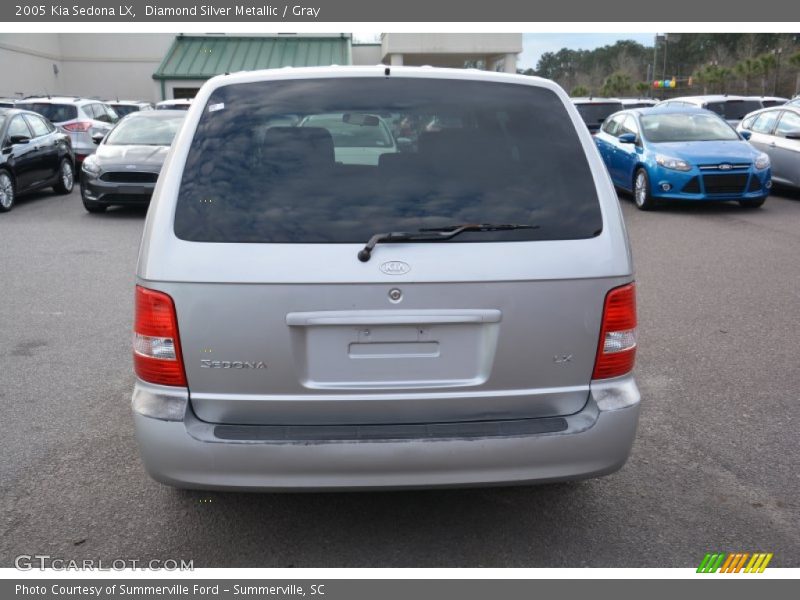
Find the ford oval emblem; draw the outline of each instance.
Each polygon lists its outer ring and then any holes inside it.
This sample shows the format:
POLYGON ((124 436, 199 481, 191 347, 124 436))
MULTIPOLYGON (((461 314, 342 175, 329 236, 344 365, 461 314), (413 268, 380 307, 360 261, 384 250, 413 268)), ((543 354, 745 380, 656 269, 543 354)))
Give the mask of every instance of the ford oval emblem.
POLYGON ((410 265, 402 261, 390 261, 380 264, 380 270, 384 273, 388 275, 403 275, 408 273, 411 269, 410 265))
POLYGON ((722 170, 728 170, 732 169, 732 165, 727 163, 723 163, 719 164, 719 169, 722 170))

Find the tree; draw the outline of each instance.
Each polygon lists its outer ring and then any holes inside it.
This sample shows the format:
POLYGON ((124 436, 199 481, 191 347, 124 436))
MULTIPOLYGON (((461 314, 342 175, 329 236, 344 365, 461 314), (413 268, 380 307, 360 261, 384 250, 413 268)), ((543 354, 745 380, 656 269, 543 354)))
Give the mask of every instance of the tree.
POLYGON ((773 53, 765 53, 758 57, 758 60, 760 64, 762 79, 762 95, 766 95, 767 82, 769 79, 769 75, 776 66, 777 62, 776 57, 773 53))
POLYGON ((800 51, 790 56, 788 60, 789 64, 797 70, 794 94, 796 95, 800 93, 800 51))
POLYGON ((644 96, 650 89, 652 83, 641 81, 636 83, 635 88, 635 92, 636 90, 638 96, 644 96))
POLYGON ((725 67, 720 67, 718 71, 717 75, 721 90, 723 94, 728 94, 728 87, 733 76, 733 70, 729 68, 725 67))
POLYGON ((758 75, 762 72, 762 64, 759 59, 747 58, 735 65, 734 69, 735 73, 743 79, 744 85, 744 95, 748 94, 750 85, 752 78, 758 75))
POLYGON ((590 95, 590 91, 586 86, 578 85, 570 91, 570 96, 575 97, 581 97, 590 95))
POLYGON ((631 79, 627 74, 619 72, 615 72, 606 79, 601 89, 601 93, 605 96, 623 96, 630 93, 633 86, 631 79))

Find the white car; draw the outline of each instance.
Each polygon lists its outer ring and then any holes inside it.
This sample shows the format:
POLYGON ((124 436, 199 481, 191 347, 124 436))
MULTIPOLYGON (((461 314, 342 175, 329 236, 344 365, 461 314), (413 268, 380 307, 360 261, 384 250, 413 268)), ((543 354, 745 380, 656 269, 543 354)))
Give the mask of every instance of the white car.
POLYGON ((763 108, 761 98, 730 95, 699 95, 672 98, 661 102, 657 106, 695 106, 709 110, 719 115, 735 128, 741 121, 748 113, 763 108))
POLYGON ((147 111, 153 110, 153 106, 151 103, 142 101, 120 100, 115 100, 111 101, 107 101, 106 104, 112 107, 119 116, 121 118, 126 116, 134 112, 147 111))
POLYGON ((155 108, 157 110, 188 110, 191 105, 192 101, 191 99, 168 99, 156 103, 155 108))
POLYGON ((336 162, 348 164, 378 165, 381 156, 385 154, 396 153, 397 147, 393 135, 383 119, 377 116, 354 113, 334 113, 309 116, 300 123, 300 127, 322 127, 329 131, 333 139, 336 162))
POLYGON ((576 107, 584 122, 592 135, 594 135, 599 131, 602 124, 609 116, 625 108, 621 100, 617 98, 589 97, 574 97, 570 99, 576 107))

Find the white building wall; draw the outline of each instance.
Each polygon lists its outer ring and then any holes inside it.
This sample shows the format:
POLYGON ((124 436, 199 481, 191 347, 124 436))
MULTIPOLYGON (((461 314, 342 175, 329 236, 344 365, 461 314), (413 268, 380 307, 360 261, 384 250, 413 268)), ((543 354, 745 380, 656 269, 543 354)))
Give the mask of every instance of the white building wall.
POLYGON ((357 44, 352 46, 352 65, 376 65, 381 63, 383 57, 380 44, 357 44))
POLYGON ((58 34, 28 34, 0 33, 0 97, 16 97, 44 93, 62 93, 61 58, 60 38, 58 34))
POLYGON ((518 33, 383 33, 382 38, 382 51, 384 56, 392 54, 464 54, 468 55, 522 53, 522 35, 518 33))
POLYGON ((64 33, 20 34, 0 33, 0 96, 12 97, 46 93, 83 95, 89 97, 154 100, 160 99, 160 93, 154 85, 152 76, 172 43, 176 34, 70 34, 64 33))
POLYGON ((65 93, 108 99, 128 99, 154 101, 161 99, 153 80, 152 75, 162 61, 174 39, 176 34, 137 34, 60 34, 62 54, 62 85, 65 93))

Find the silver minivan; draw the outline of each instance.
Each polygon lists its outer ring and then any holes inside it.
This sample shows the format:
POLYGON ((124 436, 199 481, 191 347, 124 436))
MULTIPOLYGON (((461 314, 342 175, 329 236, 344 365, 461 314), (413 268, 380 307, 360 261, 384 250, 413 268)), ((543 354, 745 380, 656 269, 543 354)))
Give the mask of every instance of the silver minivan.
POLYGON ((471 70, 375 66, 284 69, 231 74, 212 78, 201 88, 164 164, 148 213, 138 263, 133 341, 136 382, 132 400, 137 440, 145 469, 158 481, 177 487, 282 490, 356 489, 519 484, 593 477, 617 471, 628 458, 637 426, 640 396, 632 374, 636 349, 636 309, 631 256, 617 197, 590 135, 567 95, 554 83, 539 78, 471 70), (392 115, 398 142, 370 165, 336 149, 361 146, 385 120, 378 115, 392 115), (327 127, 329 116, 338 114, 347 127, 327 127))

